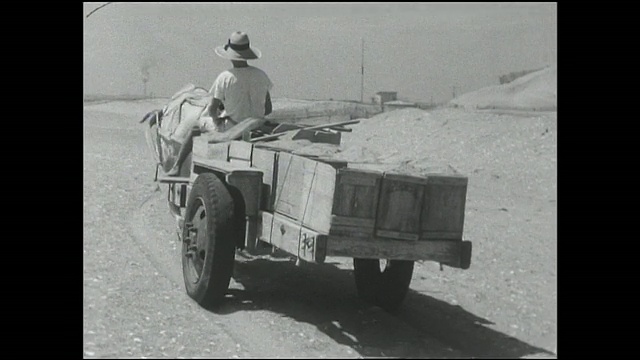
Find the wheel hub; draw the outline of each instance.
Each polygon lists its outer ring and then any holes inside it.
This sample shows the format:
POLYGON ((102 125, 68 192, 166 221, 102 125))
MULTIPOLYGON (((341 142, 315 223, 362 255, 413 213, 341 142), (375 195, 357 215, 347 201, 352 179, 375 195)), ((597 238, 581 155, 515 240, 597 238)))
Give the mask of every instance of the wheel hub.
POLYGON ((183 240, 183 246, 187 246, 184 255, 187 259, 192 279, 192 282, 196 283, 200 278, 203 270, 205 257, 206 257, 206 247, 207 243, 206 234, 207 218, 205 208, 201 205, 196 211, 191 222, 186 222, 184 225, 186 233, 183 240))

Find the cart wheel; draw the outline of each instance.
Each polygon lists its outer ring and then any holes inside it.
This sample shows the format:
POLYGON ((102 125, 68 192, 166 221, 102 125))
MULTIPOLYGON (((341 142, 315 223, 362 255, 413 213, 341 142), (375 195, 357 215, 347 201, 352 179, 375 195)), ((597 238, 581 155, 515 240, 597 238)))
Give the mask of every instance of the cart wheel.
POLYGON ((183 274, 187 294, 200 305, 206 308, 214 308, 221 304, 228 288, 233 269, 235 248, 236 241, 233 237, 234 232, 232 228, 234 206, 232 197, 226 187, 214 174, 205 173, 197 176, 190 193, 185 214, 185 224, 183 228, 182 260, 183 274))
POLYGON ((414 261, 394 260, 386 261, 385 265, 381 270, 381 264, 379 259, 369 259, 353 258, 355 282, 358 294, 364 301, 379 306, 385 310, 391 312, 396 310, 401 304, 404 299, 409 288, 413 271, 414 261))

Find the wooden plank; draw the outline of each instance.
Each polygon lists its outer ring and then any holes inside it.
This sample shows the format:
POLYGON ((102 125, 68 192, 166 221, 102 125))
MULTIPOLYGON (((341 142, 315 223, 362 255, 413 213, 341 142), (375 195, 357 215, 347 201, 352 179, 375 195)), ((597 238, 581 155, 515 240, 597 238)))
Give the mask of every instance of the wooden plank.
POLYGON ((419 234, 413 233, 405 233, 397 231, 381 230, 377 230, 375 234, 379 237, 381 237, 393 239, 406 240, 415 241, 419 239, 419 234))
POLYGON ((336 186, 336 192, 334 198, 333 214, 339 216, 350 217, 355 197, 355 191, 356 187, 352 185, 348 185, 342 184, 338 179, 336 186))
POLYGON ((292 140, 298 140, 305 139, 310 141, 314 143, 326 143, 331 144, 340 145, 341 141, 341 133, 335 133, 302 129, 301 129, 296 131, 295 135, 292 138, 292 140))
POLYGON ((272 230, 273 226, 273 214, 268 212, 260 211, 258 217, 257 238, 267 243, 271 243, 272 230))
POLYGON ((286 131, 299 129, 305 126, 303 125, 284 123, 280 123, 273 129, 272 134, 280 133, 286 131))
POLYGON ((371 218, 364 218, 350 217, 337 215, 333 215, 331 225, 334 226, 351 226, 367 228, 374 228, 375 219, 371 218))
POLYGON ((355 197, 351 212, 352 217, 375 219, 376 215, 380 189, 379 183, 381 182, 379 178, 375 186, 356 186, 355 193, 355 197))
POLYGON ((462 249, 461 241, 417 241, 387 240, 378 238, 368 239, 337 236, 330 235, 327 241, 326 256, 334 256, 398 260, 423 260, 440 262, 454 265, 459 263, 462 249))
POLYGON ((420 240, 461 240, 463 235, 462 231, 451 231, 447 232, 439 231, 422 231, 420 236, 420 240))
POLYGON ((312 182, 307 194, 303 193, 303 197, 302 201, 304 205, 302 223, 304 226, 324 234, 328 234, 331 226, 332 218, 331 214, 332 212, 335 188, 336 176, 337 172, 335 168, 328 164, 316 161, 313 161, 316 165, 314 169, 314 174, 312 174, 312 182))
POLYGON ((318 166, 319 162, 290 154, 281 152, 278 159, 278 166, 276 192, 276 197, 274 207, 275 210, 290 217, 302 222, 305 207, 307 203, 316 167, 318 166))
POLYGON ((250 162, 252 154, 253 146, 251 143, 243 141, 231 141, 229 148, 229 159, 238 159, 245 160, 250 162))
POLYGON ((229 161, 231 163, 239 166, 243 166, 250 167, 251 165, 251 161, 242 159, 230 158, 229 161))
POLYGON ((194 155, 209 159, 215 159, 224 161, 228 160, 229 143, 218 143, 212 144, 208 143, 206 138, 202 136, 197 136, 193 138, 193 146, 192 150, 194 155))
POLYGON ((421 177, 404 174, 396 173, 392 172, 388 172, 384 174, 384 178, 390 181, 417 184, 425 185, 429 182, 429 177, 421 177))
POLYGON ((341 169, 338 173, 338 183, 340 184, 349 185, 376 186, 379 180, 383 174, 382 172, 359 169, 349 168, 341 169))
POLYGON ((232 163, 224 161, 213 159, 208 159, 194 155, 192 159, 193 165, 193 172, 198 173, 202 171, 198 168, 204 168, 222 172, 224 173, 239 172, 253 173, 258 172, 262 173, 257 169, 246 166, 242 164, 232 163))
POLYGON ((343 160, 339 160, 330 158, 319 157, 315 160, 320 161, 326 163, 330 165, 336 169, 340 169, 345 168, 348 166, 348 161, 343 160))
POLYGON ((428 176, 428 185, 446 185, 466 187, 468 184, 468 178, 463 176, 457 175, 445 175, 433 174, 428 176))
POLYGON ((332 225, 330 231, 331 236, 335 235, 342 236, 358 238, 364 238, 368 239, 374 237, 374 227, 370 226, 359 227, 357 226, 332 225))
POLYGON ((331 215, 335 190, 336 169, 329 164, 286 153, 280 152, 278 157, 275 180, 275 197, 273 209, 297 221, 302 225, 324 234, 328 234, 331 224, 331 215))
POLYGON ((326 236, 300 225, 295 221, 283 215, 276 213, 272 214, 267 212, 262 212, 261 217, 262 229, 258 232, 260 240, 267 242, 285 251, 306 261, 323 263, 325 257, 326 245, 326 236), (271 229, 268 229, 268 223, 272 223, 271 229), (268 232, 271 235, 267 236, 268 232))
POLYGON ((424 201, 425 186, 419 183, 409 181, 404 177, 399 177, 385 174, 382 180, 381 187, 381 191, 377 214, 376 227, 379 230, 418 235, 420 234, 421 216, 422 205, 424 201))
POLYGON ((256 147, 253 149, 252 160, 252 166, 263 171, 263 200, 261 208, 264 210, 273 211, 273 207, 275 198, 275 191, 277 163, 277 152, 256 147))
MULTIPOLYGON (((348 121, 343 121, 334 123, 317 125, 305 128, 307 130, 316 130, 324 128, 329 128, 333 126, 340 126, 359 123, 361 120, 350 120, 348 121)), ((261 137, 251 139, 250 141, 253 142, 268 140, 278 138, 289 131, 287 131, 276 134, 272 134, 261 137)))
POLYGON ((425 201, 423 205, 421 220, 421 237, 423 240, 437 238, 447 238, 462 239, 467 187, 467 179, 461 177, 433 175, 429 177, 430 181, 426 187, 425 201))
POLYGON ((382 173, 380 172, 357 169, 346 168, 338 170, 336 190, 334 200, 333 214, 339 216, 370 219, 375 219, 378 203, 382 173))
MULTIPOLYGON (((274 128, 272 132, 274 134, 286 131, 300 129, 305 127, 309 127, 314 125, 304 124, 299 124, 281 123, 274 128)), ((348 128, 338 125, 327 127, 330 129, 343 132, 352 132, 352 128, 348 128)), ((351 120, 350 118, 344 118, 344 121, 351 120)))

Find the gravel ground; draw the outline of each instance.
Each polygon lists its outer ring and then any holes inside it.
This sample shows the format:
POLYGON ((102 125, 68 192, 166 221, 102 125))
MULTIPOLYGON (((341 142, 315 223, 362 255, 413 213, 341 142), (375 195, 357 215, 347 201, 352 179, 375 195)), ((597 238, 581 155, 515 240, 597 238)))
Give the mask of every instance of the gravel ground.
POLYGON ((227 304, 219 314, 205 311, 188 298, 184 290, 173 219, 167 210, 165 186, 158 189, 152 180, 154 167, 145 143, 142 126, 137 122, 146 112, 163 105, 163 101, 131 101, 84 105, 84 357, 120 358, 165 357, 269 357, 420 357, 424 358, 515 357, 555 357, 557 352, 557 113, 502 114, 445 109, 430 112, 408 109, 379 115, 352 127, 354 132, 342 135, 344 145, 369 150, 389 161, 405 161, 418 169, 447 168, 469 176, 464 238, 473 241, 472 267, 465 271, 445 267, 443 272, 433 263, 417 263, 406 303, 396 315, 389 314, 357 300, 349 259, 330 258, 325 266, 306 264, 298 268, 287 256, 238 260, 227 304))

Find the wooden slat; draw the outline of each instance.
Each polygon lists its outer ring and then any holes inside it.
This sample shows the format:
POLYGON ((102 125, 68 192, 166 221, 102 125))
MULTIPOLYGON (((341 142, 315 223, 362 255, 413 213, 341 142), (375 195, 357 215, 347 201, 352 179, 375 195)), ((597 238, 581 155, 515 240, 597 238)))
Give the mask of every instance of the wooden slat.
POLYGON ((331 215, 334 197, 336 176, 336 169, 330 165, 322 162, 314 161, 316 164, 310 188, 303 190, 302 196, 303 213, 302 223, 304 226, 324 234, 328 234, 330 229, 332 220, 331 215))
POLYGON ((251 161, 242 159, 230 158, 229 161, 231 163, 239 166, 243 166, 250 167, 251 165, 251 161))
POLYGON ((257 169, 253 168, 240 164, 233 164, 229 162, 218 160, 212 159, 208 159, 194 155, 192 159, 194 172, 198 173, 198 167, 200 167, 223 172, 223 173, 240 172, 253 173, 258 172, 262 173, 257 169))
POLYGON ((356 238, 362 238, 369 239, 374 237, 374 228, 370 226, 359 227, 357 226, 332 225, 330 231, 331 236, 335 235, 356 238))
POLYGON ((466 178, 432 175, 426 188, 425 200, 422 211, 421 220, 421 239, 428 239, 436 237, 461 239, 463 230, 467 186, 467 182, 466 178))
POLYGON ((359 169, 348 168, 342 169, 338 172, 338 180, 339 184, 351 185, 372 186, 376 186, 378 181, 382 176, 381 172, 359 169))
POLYGON ((332 227, 335 226, 351 226, 367 228, 374 228, 375 219, 371 218, 362 218, 333 215, 331 223, 332 227))
POLYGON ((326 256, 337 256, 363 258, 407 260, 425 260, 452 264, 460 263, 461 241, 416 241, 388 240, 376 238, 368 239, 335 236, 331 235, 327 241, 327 245, 326 256))
POLYGON ((252 157, 252 166, 263 171, 263 202, 261 208, 265 210, 272 211, 275 198, 275 191, 277 163, 277 152, 269 150, 257 148, 254 147, 252 157))
POLYGON ((302 194, 307 193, 311 183, 316 162, 297 156, 282 152, 279 154, 278 165, 276 195, 274 209, 279 212, 297 220, 301 220, 303 214, 304 204, 307 197, 302 194))
POLYGON ((420 236, 420 240, 461 240, 463 235, 462 231, 451 231, 447 232, 439 231, 423 231, 420 236))
POLYGON ((459 186, 466 187, 468 184, 468 178, 463 176, 455 175, 443 175, 433 174, 428 176, 428 185, 444 185, 459 186))
MULTIPOLYGON (((306 130, 316 130, 324 128, 329 128, 333 126, 340 126, 359 123, 361 120, 351 120, 347 121, 343 121, 334 123, 317 125, 315 126, 307 127, 306 130)), ((272 134, 252 139, 249 141, 254 142, 268 140, 277 138, 281 136, 287 132, 287 131, 280 133, 276 134, 272 134)))
POLYGON ((334 133, 317 131, 311 130, 301 129, 296 131, 295 135, 292 138, 292 140, 300 140, 305 139, 310 141, 314 143, 326 143, 331 144, 340 145, 341 139, 341 133, 334 133))
POLYGON ((284 123, 280 123, 273 129, 272 134, 280 133, 283 132, 302 128, 305 125, 294 124, 284 123))
POLYGON ((336 186, 336 192, 334 198, 333 213, 337 216, 341 216, 350 217, 355 197, 355 191, 356 187, 352 185, 347 185, 341 184, 338 179, 336 186))
POLYGON ((209 144, 206 138, 202 136, 197 136, 193 138, 193 154, 204 158, 211 159, 215 159, 223 161, 227 161, 228 157, 229 143, 221 143, 209 144))
POLYGON ((348 166, 348 161, 329 158, 318 157, 317 160, 326 163, 330 165, 336 169, 340 169, 345 168, 348 166))
POLYGON ((315 171, 321 164, 327 167, 331 166, 299 156, 293 155, 286 153, 280 152, 278 160, 278 166, 276 192, 276 197, 274 209, 279 212, 297 220, 302 221, 305 208, 307 205, 315 171))
POLYGON ((269 243, 271 242, 271 238, 273 222, 273 214, 268 212, 260 211, 258 217, 257 238, 265 242, 269 243))
POLYGON ((352 206, 351 215, 354 217, 375 219, 376 215, 380 189, 379 184, 381 179, 378 179, 375 186, 357 186, 355 190, 355 198, 352 206))
POLYGON ((375 234, 379 237, 382 237, 386 238, 404 240, 415 241, 419 239, 419 234, 413 233, 406 233, 397 231, 381 230, 377 230, 375 234))
POLYGON ((426 185, 430 179, 427 177, 421 177, 409 175, 390 172, 384 174, 384 178, 390 180, 388 181, 393 181, 406 183, 419 184, 426 185))
POLYGON ((408 182, 405 177, 392 176, 385 174, 382 180, 380 198, 377 215, 376 228, 379 230, 410 234, 420 234, 421 212, 424 198, 425 186, 419 183, 413 182, 408 182))
POLYGON ((231 141, 229 148, 229 159, 238 159, 245 160, 250 162, 252 154, 253 146, 251 143, 243 141, 231 141))
POLYGON ((262 221, 262 230, 258 231, 260 240, 267 242, 285 251, 306 261, 315 262, 323 262, 325 257, 326 245, 326 236, 300 225, 295 221, 281 214, 275 213, 262 212, 261 217, 262 221), (273 224, 269 231, 269 223, 273 224))
POLYGON ((369 219, 375 220, 379 196, 382 173, 373 171, 346 168, 338 171, 334 201, 333 214, 338 216, 369 219))

